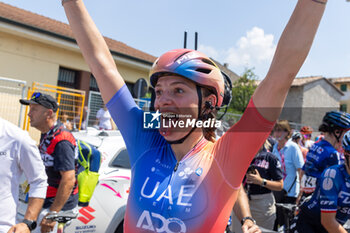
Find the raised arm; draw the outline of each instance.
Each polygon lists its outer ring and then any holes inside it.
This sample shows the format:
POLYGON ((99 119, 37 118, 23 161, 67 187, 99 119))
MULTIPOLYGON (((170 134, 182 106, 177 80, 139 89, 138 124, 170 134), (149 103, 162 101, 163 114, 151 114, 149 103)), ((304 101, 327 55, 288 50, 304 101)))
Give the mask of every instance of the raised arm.
POLYGON ((299 71, 306 58, 311 46, 325 8, 325 4, 327 0, 299 0, 293 13, 280 39, 272 62, 270 68, 266 77, 257 88, 253 96, 254 103, 260 113, 267 119, 273 121, 277 119, 283 106, 289 89, 295 77, 299 71))
POLYGON ((70 25, 76 40, 81 50, 85 60, 88 64, 92 73, 96 79, 104 101, 106 104, 120 88, 124 85, 124 81, 118 71, 108 47, 103 37, 88 13, 82 0, 63 0, 62 2, 70 25))

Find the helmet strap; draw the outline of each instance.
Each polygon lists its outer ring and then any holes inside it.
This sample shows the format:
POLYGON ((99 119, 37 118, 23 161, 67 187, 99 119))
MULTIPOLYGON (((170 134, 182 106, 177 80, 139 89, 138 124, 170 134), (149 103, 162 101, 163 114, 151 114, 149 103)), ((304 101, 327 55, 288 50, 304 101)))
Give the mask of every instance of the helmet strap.
MULTIPOLYGON (((200 86, 196 85, 196 88, 198 96, 198 115, 197 119, 200 119, 201 112, 202 106, 201 108, 202 102, 202 94, 200 86)), ((168 140, 166 141, 170 144, 180 144, 184 142, 192 133, 196 128, 196 126, 192 128, 189 133, 180 139, 173 141, 168 141, 168 140)))
POLYGON ((339 144, 341 136, 342 132, 341 131, 338 135, 334 132, 336 131, 334 129, 332 133, 333 134, 339 144))

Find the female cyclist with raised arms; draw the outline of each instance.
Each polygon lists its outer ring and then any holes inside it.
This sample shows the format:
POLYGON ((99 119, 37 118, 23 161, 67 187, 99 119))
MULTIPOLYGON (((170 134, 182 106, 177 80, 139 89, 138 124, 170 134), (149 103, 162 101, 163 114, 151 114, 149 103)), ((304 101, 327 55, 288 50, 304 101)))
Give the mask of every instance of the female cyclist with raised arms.
POLYGON ((350 218, 350 204, 349 200, 350 196, 350 130, 344 136, 342 142, 342 146, 344 150, 344 155, 345 159, 344 164, 332 166, 324 170, 319 179, 315 191, 312 195, 310 200, 307 201, 301 206, 300 211, 296 218, 296 225, 292 232, 305 233, 323 233, 330 232, 335 233, 342 232, 346 233, 347 232, 342 225, 350 218))
MULTIPOLYGON (((129 153, 132 170, 131 186, 125 218, 124 226, 125 232, 223 232, 242 180, 251 161, 268 136, 275 121, 278 117, 291 84, 307 56, 325 8, 325 0, 299 0, 292 16, 280 40, 269 71, 265 79, 256 90, 245 113, 237 124, 232 127, 218 141, 214 141, 214 129, 188 128, 183 129, 173 128, 150 130, 143 129, 143 113, 135 103, 116 67, 115 63, 105 42, 85 8, 82 0, 62 0, 70 24, 82 53, 98 83, 104 101, 123 136, 129 153)), ((198 119, 209 119, 223 103, 228 103, 224 96, 225 90, 223 76, 215 64, 206 56, 200 52, 187 49, 170 50, 157 59, 151 70, 150 81, 155 90, 156 95, 154 106, 159 112, 188 116, 194 116, 198 119)))

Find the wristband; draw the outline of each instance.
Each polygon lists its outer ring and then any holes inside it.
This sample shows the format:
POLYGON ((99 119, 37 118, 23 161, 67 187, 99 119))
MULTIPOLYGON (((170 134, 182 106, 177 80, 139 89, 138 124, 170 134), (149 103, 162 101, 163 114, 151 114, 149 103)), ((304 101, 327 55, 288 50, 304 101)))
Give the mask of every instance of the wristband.
POLYGON ((254 220, 251 216, 248 216, 244 217, 241 221, 241 225, 243 225, 244 224, 246 220, 251 220, 255 226, 256 223, 255 218, 254 220))

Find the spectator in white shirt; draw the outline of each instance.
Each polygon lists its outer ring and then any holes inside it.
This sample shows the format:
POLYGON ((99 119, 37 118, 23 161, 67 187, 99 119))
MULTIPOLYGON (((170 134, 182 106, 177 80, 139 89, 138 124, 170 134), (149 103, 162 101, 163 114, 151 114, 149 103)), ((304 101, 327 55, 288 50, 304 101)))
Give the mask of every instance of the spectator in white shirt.
POLYGON ((27 232, 27 233, 36 228, 36 221, 39 213, 43 205, 46 194, 47 186, 47 177, 41 157, 35 142, 31 139, 27 133, 11 123, 1 118, 0 119, 0 203, 0 232, 27 232), (29 193, 29 200, 27 209, 23 221, 16 224, 16 212, 18 203, 20 179, 24 172, 30 186, 29 193))

